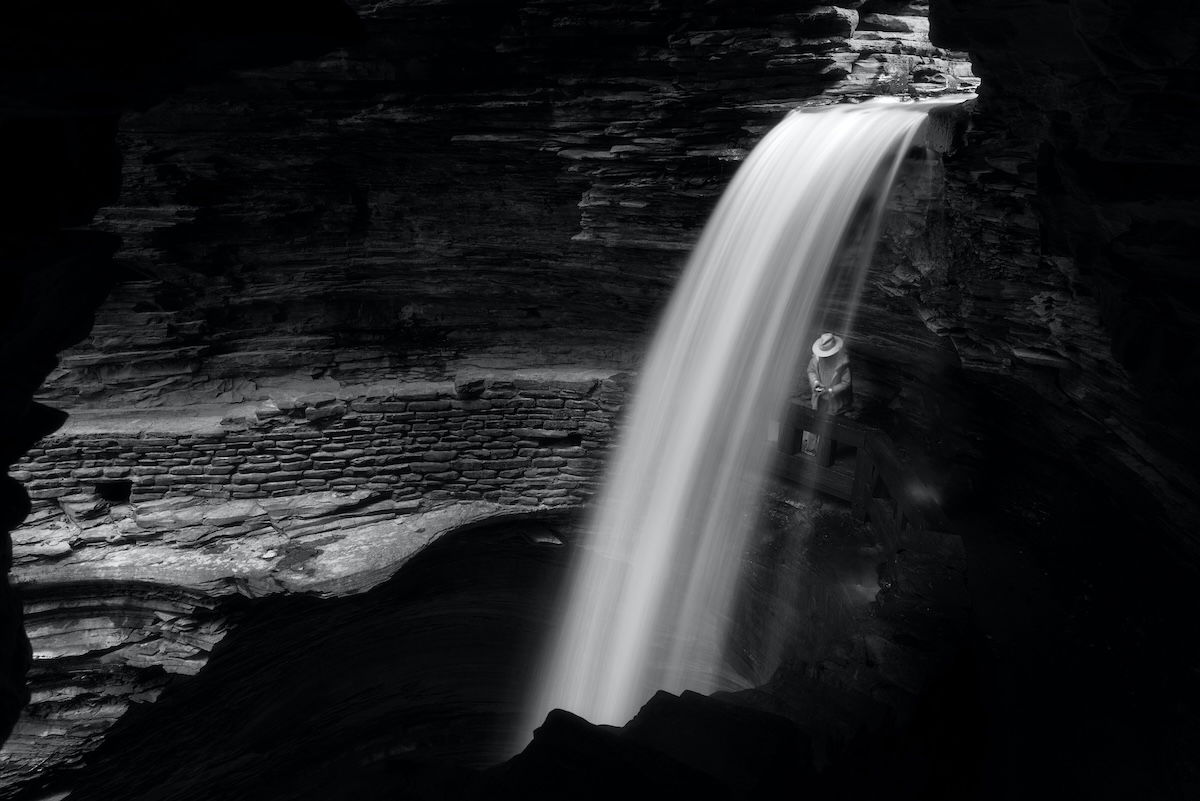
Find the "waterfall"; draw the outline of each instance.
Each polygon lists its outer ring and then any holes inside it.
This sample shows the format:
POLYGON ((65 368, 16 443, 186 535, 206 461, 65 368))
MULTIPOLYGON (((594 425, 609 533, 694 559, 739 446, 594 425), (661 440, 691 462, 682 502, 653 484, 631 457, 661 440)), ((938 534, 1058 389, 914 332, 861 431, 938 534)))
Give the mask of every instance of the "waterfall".
MULTIPOLYGON (((744 551, 773 447, 766 439, 768 422, 781 419, 807 357, 821 296, 848 228, 864 220, 875 230, 896 172, 934 104, 875 101, 793 112, 765 136, 737 172, 702 233, 657 332, 591 524, 574 565, 561 626, 538 681, 524 731, 531 732, 552 708, 565 708, 595 723, 623 725, 657 689, 709 692, 726 685, 722 659, 744 551)), ((870 249, 857 271, 848 284, 860 287, 870 249)))

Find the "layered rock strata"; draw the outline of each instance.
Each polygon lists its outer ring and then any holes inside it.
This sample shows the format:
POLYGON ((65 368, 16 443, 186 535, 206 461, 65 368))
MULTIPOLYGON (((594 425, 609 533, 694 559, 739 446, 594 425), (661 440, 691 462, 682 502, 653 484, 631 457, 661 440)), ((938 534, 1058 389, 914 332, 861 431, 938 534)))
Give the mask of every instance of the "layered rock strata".
POLYGON ((26 596, 29 636, 34 648, 33 699, 0 757, 0 780, 11 785, 78 761, 132 702, 152 700, 163 673, 192 675, 226 631, 220 598, 295 593, 335 596, 363 592, 389 577, 415 553, 447 531, 521 510, 578 506, 592 495, 625 388, 621 378, 531 374, 463 378, 456 383, 367 386, 352 396, 328 393, 280 394, 269 403, 243 405, 234 416, 205 416, 200 407, 117 415, 80 413, 19 463, 14 476, 25 481, 35 505, 31 516, 14 534, 13 584, 26 596))
MULTIPOLYGON (((0 211, 0 365, 7 380, 0 386, 0 464, 6 469, 36 439, 60 426, 63 415, 31 401, 33 393, 55 366, 56 354, 87 336, 96 309, 116 279, 111 256, 118 244, 109 233, 87 228, 98 207, 117 198, 121 158, 115 144, 116 120, 128 108, 149 105, 192 80, 210 80, 233 67, 261 66, 318 54, 353 38, 359 30, 356 18, 335 0, 312 0, 288 4, 287 23, 280 24, 280 6, 270 0, 248 4, 217 1, 201 8, 149 7, 139 3, 117 2, 100 9, 73 1, 52 6, 21 1, 8 10, 0 92, 0 142, 6 178, 0 211)), ((0 591, 3 631, 0 642, 0 730, 6 732, 28 696, 21 677, 29 663, 29 647, 21 630, 19 605, 4 584, 0 591)), ((28 501, 20 485, 6 476, 0 479, 0 517, 5 533, 28 513, 28 501)), ((0 565, 7 572, 7 547, 0 565)))
MULTIPOLYGON (((496 3, 485 13, 454 3, 394 3, 356 6, 366 34, 361 42, 319 58, 194 86, 165 102, 124 117, 116 136, 123 157, 121 198, 100 211, 96 228, 121 236, 115 286, 87 340, 65 354, 39 397, 74 414, 69 426, 31 450, 14 470, 33 498, 34 516, 16 535, 20 586, 56 599, 66 608, 106 608, 104 582, 143 582, 161 596, 199 592, 204 605, 227 593, 358 591, 371 569, 351 558, 379 557, 376 572, 388 573, 405 558, 383 546, 436 503, 488 515, 580 504, 591 494, 626 386, 605 378, 634 367, 687 250, 733 169, 766 129, 794 106, 881 94, 905 96, 964 90, 977 84, 963 56, 929 46, 924 6, 764 6, 749 12, 732 4, 496 3), (285 526, 277 518, 289 500, 333 492, 352 509, 285 526)), ((76 692, 71 703, 37 705, 22 723, 10 768, 13 776, 41 769, 27 732, 60 728, 80 750, 94 745, 93 729, 72 727, 105 692, 76 692)), ((82 663, 101 658, 64 610, 60 640, 79 636, 82 663)), ((103 639, 149 637, 138 612, 103 639)), ((58 676, 62 653, 40 650, 37 676, 58 676)), ((164 647, 164 665, 202 665, 207 646, 183 661, 164 647)), ((104 685, 104 674, 80 667, 72 681, 104 685)), ((66 745, 52 761, 77 759, 66 745)))
MULTIPOLYGON (((509 753, 521 690, 529 678, 531 645, 552 627, 555 586, 565 577, 577 530, 565 514, 476 527, 433 542, 393 577, 365 593, 323 600, 282 594, 238 605, 233 629, 196 678, 170 682, 156 703, 135 705, 82 770, 63 772, 38 788, 43 796, 70 790, 78 799, 167 795, 180 798, 270 796, 283 799, 344 794, 348 786, 358 798, 428 793, 458 798, 509 797, 513 774, 526 774, 511 794, 535 796, 548 780, 555 796, 605 797, 589 777, 567 766, 584 763, 613 782, 635 782, 626 762, 591 748, 569 757, 571 741, 559 740, 532 780, 525 769, 537 756, 484 772, 509 753)), ((959 699, 962 687, 947 687, 947 657, 964 647, 962 554, 955 537, 910 537, 884 545, 842 511, 776 503, 750 561, 755 566, 755 601, 745 613, 789 618, 785 665, 774 652, 757 668, 776 678, 765 691, 743 692, 720 703, 732 715, 702 716, 678 729, 665 718, 645 767, 660 774, 676 759, 695 762, 697 739, 732 737, 729 724, 761 708, 791 718, 820 755, 790 754, 770 766, 780 780, 805 783, 815 795, 846 782, 857 789, 927 772, 929 759, 944 761, 969 731, 933 732, 918 720, 931 692, 959 699), (858 761, 864 737, 888 769, 864 778, 858 761), (770 604, 784 585, 804 599, 791 608, 770 604)), ((749 625, 737 650, 764 656, 759 627, 749 625)), ((742 761, 732 759, 698 765, 701 773, 742 761)), ((273 504, 271 517, 289 523, 273 504)), ((754 738, 755 725, 740 734, 754 738)))
MULTIPOLYGON (((58 350, 81 337, 111 277, 101 269, 114 242, 99 232, 38 240, 23 228, 84 224, 97 203, 108 203, 103 224, 122 235, 122 284, 92 340, 70 354, 44 397, 73 408, 265 403, 280 383, 329 378, 332 393, 364 380, 444 381, 470 366, 491 370, 554 365, 613 371, 635 366, 641 343, 705 211, 746 148, 790 105, 867 92, 939 91, 967 78, 953 55, 925 48, 914 5, 858 2, 798 12, 790 5, 529 2, 487 4, 390 2, 360 6, 368 39, 333 55, 204 85, 125 121, 119 139, 128 156, 124 195, 111 200, 116 102, 22 133, 11 152, 53 154, 54 176, 16 184, 11 228, 21 234, 13 284, 32 312, 5 336, 5 457, 12 459, 61 420, 27 400, 58 350)), ((1161 588, 1191 585, 1166 570, 1195 555, 1195 311, 1192 253, 1195 147, 1183 137, 1195 99, 1196 14, 1185 3, 936 0, 932 30, 938 42, 970 50, 986 83, 978 115, 939 183, 947 203, 895 229, 863 306, 857 353, 882 422, 964 485, 958 508, 977 524, 991 513, 1014 541, 974 558, 1001 598, 1021 576, 1005 572, 1005 551, 1051 553, 1029 576, 1055 569, 1047 602, 1022 618, 1062 623, 1052 636, 1033 637, 1010 688, 1013 756, 993 774, 1007 776, 1077 741, 1080 761, 1060 777, 1066 790, 1146 787, 1166 770, 1100 788, 1103 767, 1136 762, 1130 731, 1186 764, 1187 664, 1188 646, 1165 619, 1139 642, 1146 619, 1162 619, 1161 588), (1126 692, 1172 719, 1139 713, 1080 733, 1077 725, 1121 704, 1126 692), (1114 662, 1107 628, 1119 629, 1134 652, 1114 662), (1047 726, 1046 709, 1072 712, 1047 726), (1145 688, 1172 677, 1161 695, 1145 688)), ((16 703, 19 643, 4 653, 10 707, 16 703)), ((24 494, 6 481, 6 521, 25 516, 24 494)), ((1010 613, 995 611, 996 639, 1021 643, 1010 613)), ((98 721, 120 706, 111 699, 94 702, 98 721)))
POLYGON ((537 3, 498 5, 492 16, 466 24, 453 4, 375 4, 360 10, 369 34, 366 43, 325 57, 190 90, 178 98, 123 120, 119 137, 124 159, 122 202, 101 210, 98 227, 120 233, 126 282, 114 290, 89 340, 66 354, 42 395, 47 402, 74 407, 187 404, 199 398, 231 402, 268 397, 272 378, 297 374, 347 381, 444 380, 462 368, 633 367, 688 249, 736 164, 771 125, 794 106, 879 94, 910 95, 962 90, 977 84, 962 56, 929 46, 921 7, 884 26, 863 9, 772 4, 750 13, 721 3, 701 9, 673 2, 637 10, 627 3, 537 3))
POLYGON ((398 501, 481 499, 520 505, 553 506, 582 499, 593 490, 617 412, 625 396, 625 382, 602 374, 530 372, 451 382, 380 384, 332 392, 279 393, 272 400, 233 407, 160 408, 136 413, 78 412, 67 426, 29 451, 12 474, 27 485, 36 510, 57 504, 76 527, 95 505, 117 492, 136 502, 171 497, 246 499, 300 494, 319 490, 376 492, 398 501))
POLYGON ((1120 487, 1122 502, 1154 532, 1152 548, 1200 565, 1195 495, 1200 433, 1190 409, 1197 392, 1194 351, 1200 330, 1194 254, 1179 244, 1192 239, 1196 213, 1195 172, 1200 160, 1185 123, 1200 107, 1196 90, 1200 24, 1190 4, 1175 1, 1149 10, 1136 3, 972 3, 939 0, 933 4, 936 41, 969 50, 984 83, 973 128, 956 157, 947 162, 946 204, 906 260, 913 297, 933 329, 952 337, 967 365, 1010 377, 1045 403, 1055 451, 1082 454, 1071 467, 1107 487, 1120 487))
POLYGON ((327 598, 361 594, 388 580, 414 556, 447 533, 514 515, 511 506, 485 501, 425 502, 422 509, 367 490, 315 492, 281 497, 223 501, 188 496, 106 505, 76 523, 66 523, 43 510, 14 535, 13 585, 22 595, 34 662, 28 682, 32 697, 0 755, 0 794, 11 795, 29 782, 79 764, 132 705, 154 702, 172 677, 197 675, 206 664, 213 649, 237 623, 234 601, 292 594, 327 598))
MULTIPOLYGON (((119 136, 127 156, 124 195, 103 212, 103 226, 121 234, 124 279, 90 341, 67 356, 44 398, 73 408, 264 403, 283 384, 320 377, 335 397, 314 410, 356 401, 341 388, 372 380, 445 382, 460 370, 582 366, 602 372, 635 367, 642 342, 705 212, 744 151, 790 105, 861 94, 939 91, 971 80, 953 54, 930 49, 914 8, 876 3, 796 11, 781 4, 745 11, 730 4, 662 4, 633 10, 614 3, 496 3, 476 20, 455 4, 377 4, 359 9, 370 33, 365 43, 327 57, 201 87, 126 121, 119 136)), ((1192 19, 1181 5, 1139 14, 1131 3, 936 3, 935 36, 971 51, 988 83, 972 126, 937 181, 943 199, 930 216, 923 200, 891 231, 859 318, 860 373, 890 425, 911 430, 907 443, 948 470, 974 467, 969 505, 993 495, 989 460, 1006 448, 1031 456, 1011 487, 1035 538, 1052 539, 1043 509, 1062 491, 1061 476, 1120 490, 1109 500, 1139 517, 1146 542, 1194 557, 1195 435, 1188 421, 1195 303, 1190 289, 1193 149, 1178 136, 1194 67, 1192 19)), ((240 492, 175 472, 188 459, 142 481, 138 490, 240 492)), ((400 503, 438 482, 397 469, 400 503)), ((257 492, 306 491, 319 485, 249 483, 257 492)), ((37 494, 58 493, 55 476, 44 474, 37 494)), ((481 492, 458 475, 450 492, 481 492)), ((137 464, 71 467, 119 471, 137 464)))

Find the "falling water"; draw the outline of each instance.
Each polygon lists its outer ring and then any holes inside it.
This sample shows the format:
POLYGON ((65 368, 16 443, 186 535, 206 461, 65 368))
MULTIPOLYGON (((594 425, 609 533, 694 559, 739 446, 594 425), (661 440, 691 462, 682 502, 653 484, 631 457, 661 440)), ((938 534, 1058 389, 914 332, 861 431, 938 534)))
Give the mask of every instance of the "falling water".
POLYGON ((596 723, 624 724, 657 689, 711 691, 725 684, 721 661, 744 550, 772 448, 766 438, 767 422, 781 419, 801 366, 807 363, 808 340, 822 291, 847 230, 862 220, 865 203, 868 229, 875 228, 901 162, 924 123, 931 103, 874 102, 793 112, 761 141, 737 172, 703 232, 656 335, 594 520, 574 568, 564 618, 526 721, 530 732, 551 708, 566 708, 596 723))

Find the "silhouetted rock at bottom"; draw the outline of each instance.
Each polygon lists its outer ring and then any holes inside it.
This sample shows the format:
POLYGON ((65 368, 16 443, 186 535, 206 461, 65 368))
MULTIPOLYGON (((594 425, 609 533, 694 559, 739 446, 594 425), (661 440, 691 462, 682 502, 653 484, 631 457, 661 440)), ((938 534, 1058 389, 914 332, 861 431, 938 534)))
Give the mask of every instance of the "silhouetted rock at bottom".
POLYGON ((610 799, 620 797, 645 797, 701 799, 760 799, 802 785, 813 776, 812 748, 806 736, 795 725, 782 717, 685 690, 680 697, 660 690, 625 727, 598 726, 564 710, 552 710, 524 752, 486 773, 477 796, 480 801, 503 799, 610 799))
POLYGON ((660 690, 621 731, 629 739, 663 753, 720 781, 727 786, 731 798, 759 799, 812 778, 814 761, 811 740, 795 724, 783 717, 727 700, 686 691, 677 697, 660 690))

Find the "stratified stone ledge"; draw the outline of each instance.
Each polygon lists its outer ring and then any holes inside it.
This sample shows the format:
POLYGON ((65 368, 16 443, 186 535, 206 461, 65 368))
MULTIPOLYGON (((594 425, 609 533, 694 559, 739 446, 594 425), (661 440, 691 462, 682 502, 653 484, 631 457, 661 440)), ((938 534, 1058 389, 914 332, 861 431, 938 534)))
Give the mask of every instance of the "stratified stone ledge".
MULTIPOLYGON (((295 495, 319 490, 371 490, 401 502, 437 490, 443 498, 498 500, 497 491, 479 472, 541 467, 532 458, 592 458, 597 470, 533 474, 505 489, 536 498, 555 497, 594 486, 629 386, 625 376, 607 371, 570 371, 471 371, 452 381, 333 386, 326 382, 292 383, 260 401, 229 406, 204 405, 146 410, 77 411, 57 434, 38 443, 15 468, 13 475, 25 484, 38 512, 115 498, 143 502, 182 497, 228 500, 295 495), (445 466, 452 463, 468 464, 468 472, 445 466), (537 445, 538 453, 521 451, 537 445)), ((105 533, 117 542, 123 534, 105 533)))

